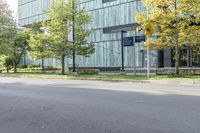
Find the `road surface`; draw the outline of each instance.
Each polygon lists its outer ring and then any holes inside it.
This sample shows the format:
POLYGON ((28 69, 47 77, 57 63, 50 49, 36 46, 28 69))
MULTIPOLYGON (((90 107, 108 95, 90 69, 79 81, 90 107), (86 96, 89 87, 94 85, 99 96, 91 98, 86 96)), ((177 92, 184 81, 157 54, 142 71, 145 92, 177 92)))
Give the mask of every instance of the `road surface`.
POLYGON ((200 85, 184 85, 157 83, 117 83, 98 81, 70 80, 45 79, 39 78, 14 78, 0 77, 0 133, 200 133, 200 85))

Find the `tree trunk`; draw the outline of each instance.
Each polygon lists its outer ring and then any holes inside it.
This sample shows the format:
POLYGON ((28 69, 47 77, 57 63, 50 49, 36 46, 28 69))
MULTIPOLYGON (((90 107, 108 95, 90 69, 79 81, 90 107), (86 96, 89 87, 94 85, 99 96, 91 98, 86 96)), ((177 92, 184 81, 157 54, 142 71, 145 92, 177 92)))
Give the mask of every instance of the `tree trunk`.
POLYGON ((17 73, 17 67, 18 66, 14 65, 14 73, 17 73))
POLYGON ((6 71, 7 69, 7 73, 9 73, 9 68, 7 66, 6 71))
POLYGON ((14 69, 14 73, 17 73, 17 63, 15 59, 13 62, 14 69))
POLYGON ((62 75, 66 74, 65 73, 65 55, 62 56, 62 62, 61 60, 62 66, 62 75))
POLYGON ((44 72, 44 59, 42 57, 42 72, 44 72))
POLYGON ((179 31, 178 20, 177 13, 178 15, 177 10, 177 0, 175 0, 175 11, 176 25, 176 29, 175 44, 175 57, 176 55, 175 60, 175 75, 177 75, 178 77, 179 73, 179 58, 180 54, 179 56, 180 51, 179 46, 179 31))

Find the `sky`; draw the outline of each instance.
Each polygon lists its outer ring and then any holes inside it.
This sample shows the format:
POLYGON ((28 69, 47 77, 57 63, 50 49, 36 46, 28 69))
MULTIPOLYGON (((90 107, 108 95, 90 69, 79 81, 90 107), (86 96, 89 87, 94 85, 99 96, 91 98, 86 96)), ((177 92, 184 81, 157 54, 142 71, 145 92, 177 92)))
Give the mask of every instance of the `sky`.
POLYGON ((18 0, 3 0, 6 1, 6 2, 9 6, 11 11, 12 10, 14 13, 13 14, 15 18, 17 16, 18 4, 18 0))

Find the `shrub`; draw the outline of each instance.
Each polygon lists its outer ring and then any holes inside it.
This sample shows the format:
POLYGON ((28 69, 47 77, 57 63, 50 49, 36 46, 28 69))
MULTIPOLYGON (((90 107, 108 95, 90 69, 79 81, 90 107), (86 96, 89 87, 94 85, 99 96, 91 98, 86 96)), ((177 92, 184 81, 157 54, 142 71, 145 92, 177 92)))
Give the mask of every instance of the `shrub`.
POLYGON ((77 74, 99 74, 99 69, 77 69, 77 74))
MULTIPOLYGON (((181 68, 183 69, 179 69, 180 76, 181 75, 200 75, 200 69, 198 68, 181 68)), ((175 73, 175 69, 171 68, 160 68, 156 70, 156 74, 159 75, 174 75, 175 73)))
POLYGON ((13 59, 11 57, 7 57, 4 59, 3 66, 6 67, 7 72, 9 72, 9 70, 11 70, 13 66, 13 59))
POLYGON ((35 68, 40 66, 35 64, 34 64, 30 64, 29 63, 28 68, 35 68))
POLYGON ((18 65, 18 68, 25 68, 29 67, 25 64, 22 64, 18 65))

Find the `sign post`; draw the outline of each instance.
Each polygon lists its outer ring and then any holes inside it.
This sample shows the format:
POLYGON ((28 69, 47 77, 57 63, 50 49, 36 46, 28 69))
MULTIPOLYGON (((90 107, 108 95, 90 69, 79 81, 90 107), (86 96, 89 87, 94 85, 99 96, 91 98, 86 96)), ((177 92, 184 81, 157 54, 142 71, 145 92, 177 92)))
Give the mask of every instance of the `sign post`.
MULTIPOLYGON (((135 36, 135 43, 139 43, 147 41, 146 40, 146 36, 144 35, 138 35, 140 36, 135 36)), ((134 52, 134 61, 133 59, 134 65, 134 75, 136 75, 136 62, 135 57, 136 59, 135 45, 134 46, 133 50, 134 52)), ((135 32, 135 34, 136 34, 136 33, 135 32)))
POLYGON ((124 72, 125 71, 124 68, 124 33, 126 33, 126 31, 121 31, 121 52, 122 58, 121 56, 122 60, 122 66, 121 71, 124 72))
POLYGON ((146 40, 146 36, 145 35, 141 35, 139 36, 135 36, 135 41, 136 43, 145 42, 146 40))
POLYGON ((125 37, 124 40, 124 47, 133 46, 134 45, 134 41, 133 37, 125 37))
POLYGON ((150 77, 150 54, 149 45, 147 48, 147 77, 150 77))
POLYGON ((134 56, 133 59, 134 71, 134 75, 136 75, 136 57, 135 46, 137 45, 134 45, 133 48, 133 52, 134 56))
POLYGON ((135 54, 135 47, 134 40, 133 36, 131 37, 125 37, 124 40, 124 47, 127 47, 132 46, 133 48, 133 52, 132 53, 133 57, 133 61, 134 73, 136 76, 136 71, 135 58, 136 57, 135 54))

